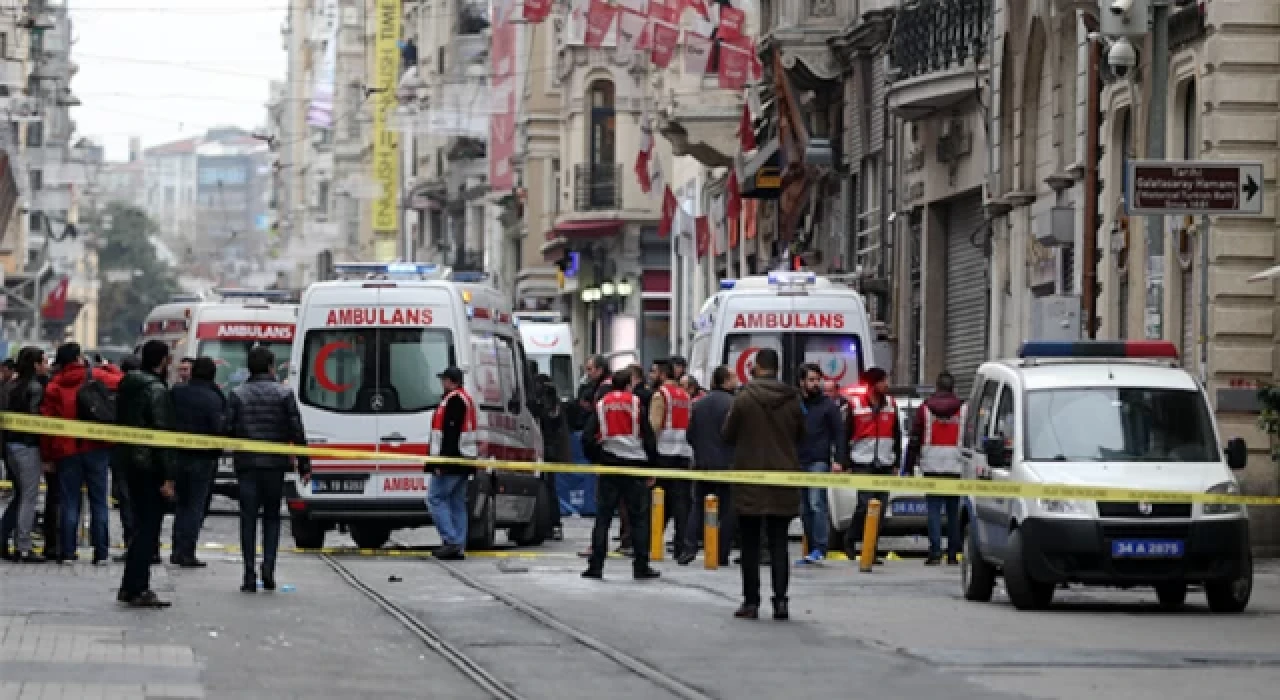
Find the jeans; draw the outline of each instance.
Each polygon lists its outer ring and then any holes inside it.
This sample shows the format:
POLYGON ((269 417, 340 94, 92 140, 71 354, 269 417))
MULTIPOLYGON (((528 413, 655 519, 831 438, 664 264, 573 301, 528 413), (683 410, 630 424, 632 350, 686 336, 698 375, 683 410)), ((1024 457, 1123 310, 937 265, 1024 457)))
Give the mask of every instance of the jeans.
POLYGON ((6 447, 7 468, 15 489, 15 494, 5 511, 0 526, 0 540, 4 549, 8 548, 11 536, 13 536, 15 552, 25 554, 32 551, 32 534, 38 502, 42 465, 39 447, 18 443, 8 443, 6 447))
POLYGON ((157 554, 157 545, 165 508, 164 498, 161 492, 163 481, 161 476, 149 472, 131 471, 127 474, 128 487, 132 500, 132 508, 136 528, 133 539, 129 542, 121 586, 122 593, 128 597, 134 597, 150 589, 150 569, 154 558, 157 554))
POLYGON ((730 483, 694 482, 694 497, 691 507, 686 530, 686 537, 683 551, 687 554, 696 554, 705 524, 705 497, 714 494, 718 500, 719 532, 718 549, 720 566, 728 565, 729 555, 735 534, 737 520, 732 508, 730 483))
POLYGON ((179 558, 194 558, 200 531, 205 517, 207 500, 217 466, 216 460, 203 457, 189 457, 187 461, 186 470, 180 475, 175 484, 176 506, 173 528, 173 556, 179 558))
POLYGON ((256 552, 256 532, 259 509, 262 513, 263 529, 263 550, 262 571, 267 574, 274 574, 281 526, 280 513, 283 495, 284 471, 272 469, 237 471, 240 500, 240 531, 242 554, 244 565, 244 583, 249 584, 256 582, 255 568, 256 552))
POLYGON ((767 516, 739 515, 738 522, 742 542, 741 563, 744 602, 748 605, 758 606, 760 602, 760 571, 761 535, 764 530, 770 550, 772 587, 775 601, 787 600, 789 580, 788 529, 792 516, 767 516))
POLYGON ((109 553, 109 540, 108 477, 110 452, 104 448, 63 458, 57 462, 61 494, 61 558, 68 559, 75 554, 77 546, 77 528, 81 513, 81 488, 87 487, 90 512, 90 535, 95 560, 105 560, 109 553))
MULTIPOLYGON (((803 488, 802 521, 808 540, 809 551, 818 551, 825 556, 828 552, 829 540, 829 528, 830 520, 828 512, 827 491, 821 488, 803 488)), ((803 466, 806 472, 815 473, 829 473, 831 468, 828 463, 814 463, 803 466)))
POLYGON ((649 551, 650 547, 649 518, 650 493, 643 478, 626 476, 600 475, 598 480, 597 507, 592 536, 592 545, 588 568, 593 571, 601 571, 608 551, 608 540, 614 511, 624 502, 631 522, 631 543, 634 548, 633 569, 637 574, 649 570, 649 551))
POLYGON ((427 504, 439 535, 444 545, 465 549, 468 532, 468 521, 467 494, 469 475, 445 474, 430 476, 428 485, 427 504))
POLYGON ((927 516, 927 524, 929 543, 929 557, 935 558, 941 557, 941 545, 942 515, 945 508, 946 514, 948 535, 947 536, 948 560, 955 560, 961 548, 962 539, 961 530, 961 515, 960 510, 961 504, 959 496, 926 496, 927 516))

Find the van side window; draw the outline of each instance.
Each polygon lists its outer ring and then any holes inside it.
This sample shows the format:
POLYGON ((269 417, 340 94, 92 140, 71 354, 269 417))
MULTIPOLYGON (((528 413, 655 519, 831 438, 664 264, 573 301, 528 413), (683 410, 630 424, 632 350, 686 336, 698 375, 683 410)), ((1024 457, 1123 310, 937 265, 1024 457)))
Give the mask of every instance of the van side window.
POLYGON ((992 380, 987 380, 984 385, 976 408, 971 408, 969 419, 970 425, 966 429, 966 441, 968 446, 976 448, 980 446, 982 438, 988 435, 995 402, 1000 384, 992 380))
POLYGON ((1001 393, 995 416, 995 434, 1004 438, 1006 447, 1012 447, 1016 436, 1016 425, 1014 409, 1013 391, 1006 385, 1001 393))
POLYGON ((467 378, 474 397, 481 407, 497 410, 503 410, 504 399, 497 342, 493 335, 472 335, 472 345, 475 368, 473 376, 467 378))
POLYGON ((690 355, 690 365, 688 370, 703 387, 710 387, 710 376, 701 376, 707 366, 711 341, 711 335, 705 333, 694 338, 690 355))
POLYGON ((494 336, 496 343, 498 367, 502 390, 502 397, 501 404, 504 411, 511 412, 509 403, 516 400, 517 409, 515 413, 519 414, 519 406, 521 397, 520 384, 518 376, 521 372, 521 368, 512 339, 501 336, 494 336))

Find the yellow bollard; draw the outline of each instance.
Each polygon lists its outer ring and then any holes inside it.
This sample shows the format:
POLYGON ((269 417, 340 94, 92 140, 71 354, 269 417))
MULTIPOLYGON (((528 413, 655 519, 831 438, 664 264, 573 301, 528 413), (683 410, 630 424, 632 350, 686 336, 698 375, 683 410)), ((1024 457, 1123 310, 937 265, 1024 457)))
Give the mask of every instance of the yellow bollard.
POLYGON ((878 542, 878 530, 882 505, 879 499, 873 499, 868 503, 867 512, 865 518, 860 557, 860 571, 865 572, 870 572, 875 562, 878 542))
POLYGON ((660 488, 652 488, 650 535, 650 561, 660 561, 664 560, 665 548, 664 537, 665 521, 664 491, 660 488))
POLYGON ((714 495, 706 495, 704 502, 704 569, 709 570, 718 570, 719 552, 719 527, 718 498, 714 495))
POLYGON ((807 532, 802 533, 801 546, 801 556, 803 557, 807 556, 810 551, 808 544, 807 532))

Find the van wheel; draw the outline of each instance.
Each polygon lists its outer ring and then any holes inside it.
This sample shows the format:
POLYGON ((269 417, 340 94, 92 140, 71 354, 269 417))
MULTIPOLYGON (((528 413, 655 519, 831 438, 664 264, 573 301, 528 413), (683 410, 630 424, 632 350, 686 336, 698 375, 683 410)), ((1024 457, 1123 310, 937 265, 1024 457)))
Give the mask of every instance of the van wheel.
POLYGON ((496 509, 492 493, 484 493, 477 491, 476 498, 483 497, 485 502, 484 509, 480 517, 471 521, 468 528, 467 549, 472 551, 479 550, 489 550, 493 548, 496 540, 496 509))
POLYGON ((1169 582, 1155 585, 1155 589, 1161 610, 1172 611, 1180 609, 1185 602, 1187 595, 1187 587, 1185 583, 1181 582, 1169 582))
POLYGON ((1240 576, 1231 580, 1205 582, 1205 591, 1210 610, 1215 613, 1234 614, 1242 612, 1246 609, 1251 597, 1253 581, 1252 559, 1250 554, 1246 552, 1240 576))
POLYGON ((551 526, 550 499, 544 482, 538 488, 531 520, 526 526, 510 529, 509 536, 518 546, 537 546, 542 544, 550 534, 551 526))
POLYGON ((373 523, 363 523, 361 524, 352 524, 349 529, 351 537, 359 549, 378 549, 384 546, 389 538, 391 531, 389 527, 373 523))
POLYGON ((972 531, 968 531, 963 544, 963 554, 961 570, 963 597, 967 600, 977 602, 989 602, 992 598, 996 577, 996 571, 982 556, 978 550, 972 531))
POLYGON ((1056 587, 1051 583, 1032 580, 1025 570, 1022 535, 1020 530, 1015 530, 1011 535, 1008 542, 1008 555, 1005 560, 1004 575, 1007 592, 1014 607, 1019 610, 1042 610, 1048 608, 1052 601, 1056 587))
POLYGON ((290 519, 291 529, 296 547, 303 549, 323 549, 326 529, 324 525, 313 520, 305 515, 291 514, 290 519))

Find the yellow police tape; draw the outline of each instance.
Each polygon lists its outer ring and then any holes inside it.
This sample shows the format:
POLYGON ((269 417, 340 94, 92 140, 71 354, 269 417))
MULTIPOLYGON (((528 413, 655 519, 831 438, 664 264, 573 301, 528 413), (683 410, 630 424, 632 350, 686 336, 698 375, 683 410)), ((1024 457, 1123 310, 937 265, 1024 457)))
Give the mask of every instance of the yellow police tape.
MULTIPOLYGON (((838 488, 936 495, 1126 502, 1171 503, 1204 503, 1267 506, 1280 505, 1280 496, 1254 496, 1077 485, 865 475, 859 474, 764 471, 700 471, 680 469, 616 467, 592 465, 476 459, 476 468, 530 472, 583 473, 646 477, 758 485, 823 488, 838 488)), ((4 412, 0 414, 0 429, 63 437, 168 448, 238 451, 352 461, 435 463, 457 463, 457 459, 393 453, 278 444, 259 441, 145 429, 4 412)))

